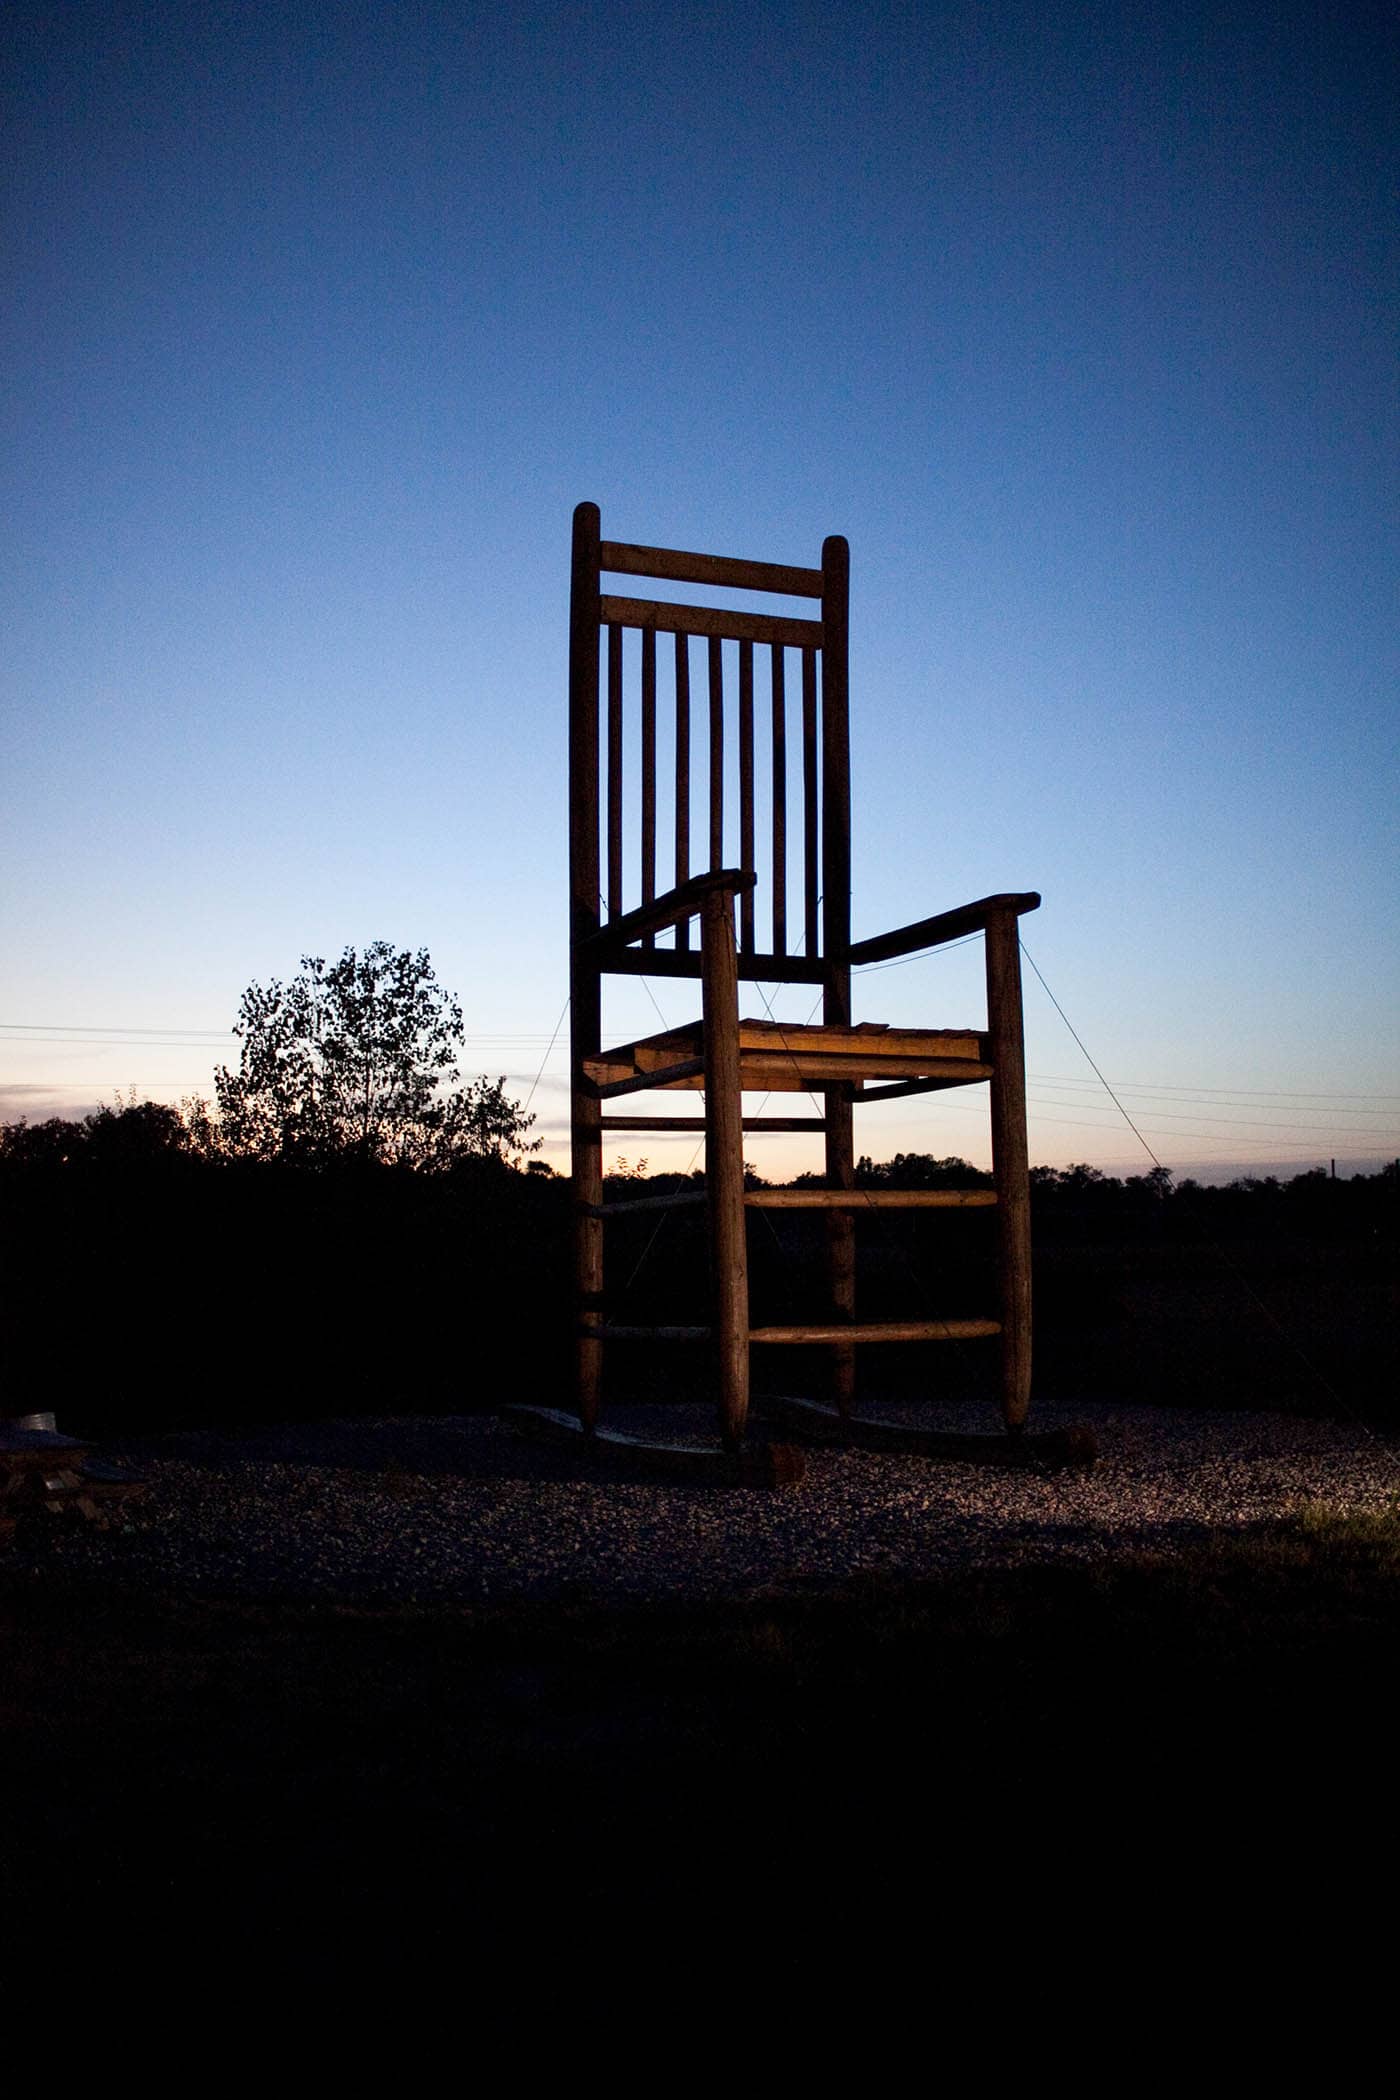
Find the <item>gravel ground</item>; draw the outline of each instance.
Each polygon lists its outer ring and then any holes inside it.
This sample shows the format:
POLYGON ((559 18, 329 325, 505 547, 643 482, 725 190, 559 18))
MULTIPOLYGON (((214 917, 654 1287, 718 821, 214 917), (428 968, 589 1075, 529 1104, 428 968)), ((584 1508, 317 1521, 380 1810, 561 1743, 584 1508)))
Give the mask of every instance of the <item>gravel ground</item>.
MULTIPOLYGON (((1348 1424, 1283 1416, 1090 1405, 1036 1410, 1038 1430, 1078 1421, 1094 1429, 1103 1457, 1091 1473, 1036 1474, 863 1453, 811 1450, 803 1484, 777 1493, 676 1485, 589 1470, 574 1449, 535 1444, 491 1416, 360 1418, 223 1433, 185 1432, 110 1449, 145 1472, 150 1488, 112 1531, 55 1521, 0 1554, 0 1568, 100 1578, 105 1584, 210 1596, 381 1605, 499 1602, 572 1596, 603 1601, 730 1597, 821 1588, 854 1576, 939 1573, 950 1569, 1065 1558, 1099 1559, 1125 1548, 1173 1549, 1218 1526, 1240 1527, 1276 1518, 1310 1498, 1344 1510, 1380 1509, 1400 1496, 1400 1441, 1348 1424)), ((673 1409, 658 1427, 672 1435, 704 1428, 673 1409)), ((985 1430, 987 1420, 942 1415, 939 1427, 985 1430)), ((649 1424, 634 1410, 614 1425, 643 1432, 649 1424)))

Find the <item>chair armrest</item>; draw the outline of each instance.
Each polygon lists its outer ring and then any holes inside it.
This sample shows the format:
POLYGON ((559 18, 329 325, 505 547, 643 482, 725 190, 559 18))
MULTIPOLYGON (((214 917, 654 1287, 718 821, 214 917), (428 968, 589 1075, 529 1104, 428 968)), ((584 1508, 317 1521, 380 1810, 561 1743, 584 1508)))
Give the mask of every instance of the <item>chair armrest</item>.
POLYGON ((752 871, 724 869, 695 876, 647 904, 608 923, 579 945, 581 952, 603 960, 607 954, 626 947, 646 936, 699 914, 707 897, 717 892, 741 893, 755 888, 757 877, 752 871))
POLYGON ((854 943, 848 952, 851 965, 878 962, 947 943, 968 934, 984 930, 992 918, 1008 913, 1018 916, 1038 908, 1042 900, 1038 893, 1010 893, 995 895, 925 919, 885 934, 854 943))

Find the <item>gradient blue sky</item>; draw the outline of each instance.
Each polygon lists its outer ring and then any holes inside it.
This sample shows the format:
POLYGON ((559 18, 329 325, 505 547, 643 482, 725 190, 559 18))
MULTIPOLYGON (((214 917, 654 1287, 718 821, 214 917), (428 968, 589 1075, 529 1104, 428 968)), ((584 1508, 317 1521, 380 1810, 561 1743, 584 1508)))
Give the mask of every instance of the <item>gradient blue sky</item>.
MULTIPOLYGON (((854 924, 864 934, 999 888, 1041 889, 1026 946, 1162 1159, 1189 1172, 1376 1160, 1400 1150, 1396 943, 1396 40, 1382 6, 322 5, 18 4, 8 10, 3 801, 7 826, 0 1114, 77 1112, 129 1085, 160 1099, 207 1091, 243 986, 377 937, 428 949, 467 1010, 471 1065, 531 1086, 565 997, 565 653, 569 511, 591 497, 611 535, 807 563, 831 530, 853 544, 854 924)), ((1035 1158, 1147 1165, 1032 975, 1026 996, 1035 1158)), ((951 1026, 981 1014, 974 949, 864 978, 859 1015, 951 1026)), ((938 1096, 862 1119, 861 1147, 986 1154, 979 1102, 938 1096)), ((562 1035, 534 1097, 551 1160, 565 1165, 562 1035)), ((611 1016, 621 1034, 659 1025, 641 987, 623 985, 611 1016)), ((692 1001, 658 983, 668 1022, 692 1001)))

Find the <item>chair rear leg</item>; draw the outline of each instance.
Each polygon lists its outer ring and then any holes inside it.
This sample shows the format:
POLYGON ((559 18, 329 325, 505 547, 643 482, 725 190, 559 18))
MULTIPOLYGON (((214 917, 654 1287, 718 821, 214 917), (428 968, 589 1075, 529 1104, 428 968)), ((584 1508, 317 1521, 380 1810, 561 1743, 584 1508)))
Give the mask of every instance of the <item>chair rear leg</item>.
POLYGON ((604 1344, 598 1332, 602 1323, 604 1229, 601 1217, 589 1213, 602 1202, 602 1159, 601 1134, 597 1129, 581 1138, 576 1124, 573 1144, 574 1228, 576 1303, 576 1406, 582 1428, 589 1433, 596 1427, 600 1407, 604 1344))
POLYGON ((598 1212, 603 1196, 601 1104, 587 1091, 581 1061, 599 1047, 601 1019, 600 981, 596 973, 577 965, 571 986, 572 1020, 571 1167, 574 1214, 576 1407, 582 1429, 590 1434, 596 1426, 600 1408, 604 1346, 598 1331, 603 1322, 604 1224, 598 1212))

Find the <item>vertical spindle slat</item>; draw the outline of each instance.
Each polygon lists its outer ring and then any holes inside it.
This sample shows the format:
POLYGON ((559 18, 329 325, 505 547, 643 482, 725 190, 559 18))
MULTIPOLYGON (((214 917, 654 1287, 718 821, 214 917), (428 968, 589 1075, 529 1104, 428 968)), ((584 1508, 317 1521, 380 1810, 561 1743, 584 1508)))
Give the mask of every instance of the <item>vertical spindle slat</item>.
POLYGON ((775 955, 786 955, 786 786, 787 782, 786 740, 785 657, 782 645, 774 643, 771 647, 772 749, 772 817, 773 951, 775 955))
MULTIPOLYGON (((691 743, 689 661, 689 638, 679 631, 675 636, 675 855, 674 882, 677 887, 688 879, 690 872, 690 749, 691 743)), ((682 951, 690 947, 689 925, 683 920, 676 927, 676 947, 682 951)))
MULTIPOLYGON (((753 870, 755 863, 753 642, 742 639, 739 645, 740 864, 744 870, 753 870)), ((751 951, 755 945, 755 920, 753 890, 749 888, 742 892, 740 904, 740 951, 751 951)))
MULTIPOLYGON (((656 894, 656 639, 654 629, 642 633, 641 744, 642 797, 641 826, 641 897, 643 904, 652 902, 656 894)), ((648 935, 642 945, 655 948, 655 935, 648 935)))
POLYGON ((819 954, 818 904, 819 891, 818 874, 818 782, 816 657, 814 648, 802 650, 803 780, 804 840, 803 844, 805 952, 810 958, 819 954))
POLYGON ((711 870, 719 870, 723 864, 723 800, 724 778, 723 721, 723 677, 722 640, 712 635, 708 640, 709 697, 709 841, 711 870))
POLYGON ((609 624, 607 670, 608 688, 607 711, 607 906, 610 917, 620 916, 624 909, 623 888, 622 831, 623 742, 622 683, 623 631, 617 624, 609 624))

